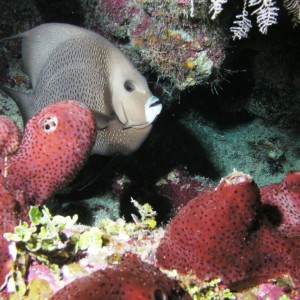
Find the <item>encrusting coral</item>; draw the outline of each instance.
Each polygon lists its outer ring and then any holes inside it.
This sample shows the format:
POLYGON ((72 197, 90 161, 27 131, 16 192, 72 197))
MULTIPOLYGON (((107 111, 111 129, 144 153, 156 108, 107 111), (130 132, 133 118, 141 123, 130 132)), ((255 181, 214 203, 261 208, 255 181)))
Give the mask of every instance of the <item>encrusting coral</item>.
POLYGON ((189 1, 149 1, 143 0, 139 1, 117 0, 109 1, 100 1, 96 14, 98 24, 96 25, 103 34, 120 45, 138 67, 145 72, 155 70, 159 78, 158 82, 164 80, 164 88, 167 93, 185 89, 198 84, 208 84, 217 85, 220 79, 218 73, 225 56, 225 40, 219 28, 209 22, 208 7, 207 1, 197 1, 192 9, 189 1), (125 46, 122 42, 126 41, 125 46))
POLYGON ((60 188, 69 182, 78 172, 89 155, 94 143, 96 135, 94 118, 90 110, 80 103, 72 100, 64 100, 44 108, 29 121, 25 128, 23 138, 18 150, 14 153, 19 140, 19 134, 15 124, 9 121, 3 116, 0 120, 0 138, 2 144, 0 162, 0 234, 1 248, 0 267, 1 271, 0 286, 4 283, 7 271, 6 267, 10 259, 7 253, 7 242, 3 237, 3 233, 12 231, 18 223, 19 219, 24 220, 28 218, 29 204, 38 205, 51 196, 60 188))
MULTIPOLYGON (((272 278, 286 274, 290 274, 295 284, 299 286, 300 280, 299 273, 300 237, 290 237, 277 231, 278 223, 267 217, 266 208, 260 200, 260 191, 251 177, 238 172, 233 172, 232 174, 224 178, 216 188, 204 191, 197 197, 189 202, 175 217, 171 222, 157 250, 156 255, 159 265, 167 269, 175 269, 181 273, 186 274, 192 271, 201 279, 210 278, 220 278, 224 284, 234 289, 238 289, 262 283, 272 278)), ((281 208, 289 210, 289 206, 283 203, 291 200, 284 195, 289 195, 288 186, 284 194, 277 199, 280 203, 281 208)), ((299 176, 290 187, 299 186, 299 176)), ((263 189, 263 194, 267 191, 263 189)))

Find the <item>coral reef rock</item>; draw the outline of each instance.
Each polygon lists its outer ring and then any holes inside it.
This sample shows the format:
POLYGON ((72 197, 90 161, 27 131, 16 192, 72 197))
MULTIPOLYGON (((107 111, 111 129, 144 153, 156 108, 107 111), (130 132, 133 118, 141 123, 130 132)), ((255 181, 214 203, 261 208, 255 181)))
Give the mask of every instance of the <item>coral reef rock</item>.
POLYGON ((143 71, 155 70, 158 75, 159 79, 167 79, 169 84, 165 81, 164 88, 169 92, 173 90, 183 90, 198 84, 215 84, 221 78, 217 75, 225 56, 225 38, 220 29, 209 21, 208 6, 205 1, 195 2, 194 6, 185 1, 137 1, 119 0, 109 1, 100 1, 96 13, 97 21, 95 25, 103 34, 120 45, 126 51, 136 65, 143 71))
POLYGON ((190 175, 185 169, 181 168, 175 168, 165 176, 161 178, 156 184, 157 190, 158 188, 158 193, 168 198, 173 208, 177 210, 186 205, 189 201, 195 197, 202 191, 206 188, 211 187, 209 179, 204 177, 190 175))

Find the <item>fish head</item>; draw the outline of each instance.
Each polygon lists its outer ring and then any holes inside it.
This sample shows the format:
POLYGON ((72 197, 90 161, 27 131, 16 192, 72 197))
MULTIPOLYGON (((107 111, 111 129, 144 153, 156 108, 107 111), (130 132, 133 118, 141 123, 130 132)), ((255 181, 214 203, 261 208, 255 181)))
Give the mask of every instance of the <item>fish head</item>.
POLYGON ((151 124, 161 112, 162 108, 162 104, 160 100, 150 92, 146 79, 130 64, 124 68, 120 68, 112 81, 111 93, 112 95, 112 106, 118 118, 123 125, 124 123, 124 128, 143 128, 151 124))

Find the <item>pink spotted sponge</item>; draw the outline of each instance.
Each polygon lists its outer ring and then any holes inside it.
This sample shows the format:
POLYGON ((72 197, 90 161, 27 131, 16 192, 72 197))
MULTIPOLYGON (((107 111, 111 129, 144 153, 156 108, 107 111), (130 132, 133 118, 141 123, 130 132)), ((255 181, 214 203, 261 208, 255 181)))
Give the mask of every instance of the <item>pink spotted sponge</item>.
POLYGON ((16 125, 14 121, 8 117, 1 114, 0 119, 0 156, 5 157, 12 154, 18 149, 20 142, 21 137, 20 132, 16 125))
POLYGON ((16 154, 8 158, 5 164, 6 171, 4 176, 7 188, 13 193, 17 191, 22 192, 27 202, 34 204, 39 204, 49 197, 62 186, 70 182, 82 167, 92 148, 96 137, 95 124, 92 113, 85 106, 79 102, 70 100, 64 100, 44 108, 39 113, 29 120, 26 126, 21 144, 16 154))
MULTIPOLYGON (((3 238, 3 234, 7 232, 12 232, 19 222, 18 218, 18 214, 16 211, 16 204, 12 196, 5 188, 1 176, 0 179, 0 288, 4 284, 6 276, 10 270, 10 264, 12 263, 12 259, 9 253, 8 248, 8 242, 3 238)), ((0 292, 0 300, 1 298, 1 294, 0 292)))
POLYGON ((189 202, 175 217, 171 222, 157 250, 156 256, 160 266, 167 269, 175 269, 184 274, 191 272, 195 273, 200 279, 210 279, 221 278, 223 283, 233 289, 239 289, 258 284, 272 278, 286 274, 290 274, 298 286, 300 282, 300 238, 285 236, 276 231, 277 226, 272 223, 264 213, 264 206, 260 200, 260 192, 254 181, 248 176, 238 172, 235 172, 224 178, 216 188, 204 191, 197 197, 189 202))
POLYGON ((29 204, 40 204, 54 193, 61 187, 73 179, 85 162, 94 144, 96 135, 96 129, 93 116, 89 109, 79 102, 71 100, 64 100, 51 105, 43 109, 26 124, 22 141, 19 147, 20 134, 14 122, 6 117, 0 115, 0 287, 2 286, 9 269, 11 258, 8 252, 8 243, 3 237, 4 233, 13 231, 20 221, 28 217, 29 204))
POLYGON ((178 283, 170 279, 157 268, 142 261, 134 255, 126 258, 119 264, 113 267, 97 271, 87 276, 77 279, 56 293, 50 300, 72 299, 81 300, 155 300, 162 300, 166 299, 181 300, 187 300, 192 298, 178 285, 178 283))
POLYGON ((290 171, 281 183, 274 184, 262 187, 261 190, 261 197, 263 203, 269 205, 278 209, 280 214, 279 217, 279 226, 275 229, 282 234, 288 236, 300 236, 300 171, 290 171))

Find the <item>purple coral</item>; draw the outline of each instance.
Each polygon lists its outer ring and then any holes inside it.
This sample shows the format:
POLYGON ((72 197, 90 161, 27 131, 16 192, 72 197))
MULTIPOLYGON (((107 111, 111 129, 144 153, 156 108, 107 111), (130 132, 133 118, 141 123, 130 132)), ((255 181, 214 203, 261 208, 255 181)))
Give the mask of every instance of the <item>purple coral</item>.
POLYGON ((195 8, 185 1, 164 2, 160 1, 143 1, 133 2, 126 0, 115 0, 113 1, 102 1, 97 12, 99 29, 105 36, 116 42, 119 40, 128 42, 124 46, 120 45, 128 54, 135 64, 141 69, 148 72, 152 67, 160 79, 168 79, 170 91, 183 90, 192 86, 205 83, 213 84, 216 79, 213 74, 221 65, 225 57, 224 47, 225 41, 217 28, 207 22, 208 12, 208 5, 204 3, 195 3, 195 8))

